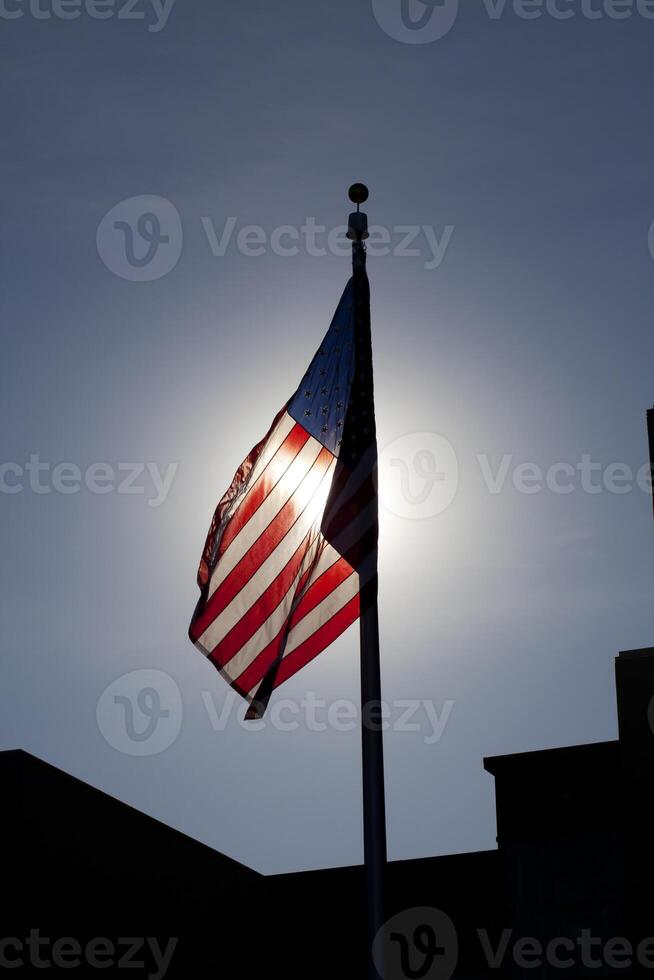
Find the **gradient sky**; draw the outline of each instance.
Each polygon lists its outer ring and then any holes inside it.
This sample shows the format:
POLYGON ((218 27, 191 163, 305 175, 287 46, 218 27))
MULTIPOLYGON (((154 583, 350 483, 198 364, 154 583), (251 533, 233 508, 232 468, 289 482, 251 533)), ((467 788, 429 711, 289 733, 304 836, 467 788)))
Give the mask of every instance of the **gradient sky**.
MULTIPOLYGON (((398 442, 417 494, 421 477, 410 470, 425 431, 446 436, 459 458, 459 490, 449 509, 429 518, 382 512, 380 612, 384 698, 454 703, 441 739, 426 745, 430 730, 386 733, 389 853, 402 858, 494 847, 494 787, 481 762, 488 755, 615 738, 613 658, 619 650, 654 644, 652 504, 643 491, 520 494, 510 481, 495 495, 485 486, 477 455, 497 469, 505 453, 518 463, 626 463, 636 471, 646 460, 644 412, 654 399, 652 310, 654 265, 647 238, 654 216, 652 92, 653 19, 582 16, 525 20, 509 6, 494 20, 481 2, 462 4, 455 26, 434 43, 404 43, 382 30, 369 2, 177 2, 162 30, 148 31, 156 17, 141 1, 144 20, 35 18, 0 19, 2 86, 2 462, 23 466, 34 453, 47 464, 178 463, 171 490, 161 507, 148 506, 151 483, 144 494, 23 491, 3 494, 1 747, 26 749, 258 870, 275 872, 359 862, 362 850, 359 733, 243 729, 237 704, 223 732, 212 727, 207 701, 220 713, 230 690, 185 636, 197 595, 195 573, 211 514, 237 466, 296 387, 328 324, 350 270, 347 256, 245 255, 232 242, 223 256, 213 256, 204 228, 223 224, 300 227, 308 216, 331 229, 347 220, 349 183, 370 184, 369 221, 391 230, 407 224, 454 230, 442 262, 431 270, 424 236, 415 242, 422 255, 370 257, 379 447, 398 442), (164 752, 140 757, 119 751, 104 738, 95 711, 108 684, 141 668, 164 671, 180 690, 184 716, 178 736, 164 752), (174 268, 154 281, 130 282, 102 262, 95 239, 104 216, 118 203, 143 194, 166 198, 180 215, 184 246, 174 268)), ((354 628, 277 693, 276 698, 358 699, 357 632, 354 628)))

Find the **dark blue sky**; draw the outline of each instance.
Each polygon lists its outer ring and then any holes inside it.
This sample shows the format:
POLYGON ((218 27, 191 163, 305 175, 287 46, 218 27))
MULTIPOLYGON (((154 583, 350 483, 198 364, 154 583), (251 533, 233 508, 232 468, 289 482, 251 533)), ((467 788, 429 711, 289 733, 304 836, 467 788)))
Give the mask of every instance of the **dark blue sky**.
MULTIPOLYGON (((327 327, 349 273, 349 258, 306 232, 307 217, 329 230, 346 221, 348 184, 365 179, 372 191, 366 209, 396 254, 370 255, 379 443, 391 465, 382 468, 381 618, 384 695, 391 703, 427 699, 448 723, 437 742, 423 712, 419 730, 387 732, 389 852, 395 858, 492 847, 495 833, 492 781, 482 770, 482 756, 616 737, 612 658, 620 650, 654 643, 652 506, 644 490, 609 491, 617 462, 636 472, 646 461, 644 411, 654 400, 652 308, 654 281, 652 88, 654 25, 635 4, 621 21, 608 2, 560 2, 528 21, 510 4, 464 3, 450 31, 428 43, 405 43, 398 0, 307 2, 175 3, 165 24, 141 1, 143 19, 95 18, 82 6, 75 20, 37 18, 20 0, 6 0, 0 19, 2 58, 3 467, 2 472, 3 747, 21 746, 262 871, 282 871, 360 861, 359 733, 298 728, 243 731, 238 704, 226 724, 216 723, 229 689, 185 637, 197 593, 195 574, 210 516, 239 463, 296 387, 327 327), (174 681, 146 675, 170 713, 171 743, 155 755, 121 739, 112 691, 135 697, 144 674, 107 686, 139 669, 163 671, 174 681), (435 433, 446 438, 458 459, 458 493, 443 512, 417 504, 435 433), (556 473, 572 491, 519 492, 525 462, 556 473), (587 492, 579 468, 589 456, 601 492, 587 492), (488 481, 505 460, 506 482, 493 494, 488 481), (127 465, 150 464, 130 487, 127 465), (408 233, 416 255, 397 254, 408 233), (126 259, 130 226, 135 254, 126 259)), ((279 692, 279 698, 357 699, 357 632, 352 630, 279 692)), ((414 17, 427 9, 411 0, 414 17)))

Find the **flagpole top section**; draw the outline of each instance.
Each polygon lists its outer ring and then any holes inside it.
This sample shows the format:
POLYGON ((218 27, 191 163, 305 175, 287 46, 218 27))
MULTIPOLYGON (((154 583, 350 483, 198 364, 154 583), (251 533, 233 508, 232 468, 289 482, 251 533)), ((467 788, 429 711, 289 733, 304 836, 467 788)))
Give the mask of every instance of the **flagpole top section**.
POLYGON ((367 186, 361 183, 355 183, 349 187, 348 195, 351 201, 357 205, 357 210, 349 215, 347 237, 355 243, 360 243, 369 237, 367 215, 360 211, 360 205, 368 199, 369 193, 367 186))

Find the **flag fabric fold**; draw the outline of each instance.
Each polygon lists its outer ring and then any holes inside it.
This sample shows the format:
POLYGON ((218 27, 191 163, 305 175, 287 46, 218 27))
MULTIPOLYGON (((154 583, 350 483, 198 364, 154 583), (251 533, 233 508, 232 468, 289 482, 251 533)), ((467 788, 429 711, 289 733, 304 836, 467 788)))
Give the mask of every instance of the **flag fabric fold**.
POLYGON ((265 437, 248 453, 215 510, 197 573, 201 594, 188 631, 191 640, 249 705, 247 718, 261 717, 273 690, 316 657, 357 619, 366 584, 376 579, 377 535, 377 465, 368 284, 363 247, 355 249, 354 269, 324 339, 294 395, 278 413, 265 437))

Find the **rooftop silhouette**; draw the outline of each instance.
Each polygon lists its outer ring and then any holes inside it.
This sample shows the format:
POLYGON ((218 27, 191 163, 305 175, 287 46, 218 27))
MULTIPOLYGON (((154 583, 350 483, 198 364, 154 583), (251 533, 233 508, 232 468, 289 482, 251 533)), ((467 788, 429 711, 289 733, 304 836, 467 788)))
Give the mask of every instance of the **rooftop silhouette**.
MULTIPOLYGON (((166 976, 246 977, 259 972, 264 963, 292 978, 306 977, 309 962, 313 978, 343 975, 345 963, 353 976, 364 975, 365 887, 363 866, 272 876, 263 876, 25 752, 20 750, 0 753, 0 771, 4 792, 2 852, 5 886, 5 936, 28 937, 31 929, 46 937, 75 937, 82 943, 94 937, 144 937, 156 937, 162 950, 171 937, 178 937, 166 976)), ((422 906, 439 909, 453 921, 458 935, 457 977, 561 975, 552 966, 522 968, 507 955, 501 969, 490 968, 479 929, 497 945, 503 929, 512 929, 514 939, 536 937, 544 944, 555 937, 577 938, 585 928, 605 943, 623 936, 632 937, 634 948, 654 931, 652 805, 654 775, 654 648, 620 653, 615 662, 620 737, 613 741, 485 758, 483 765, 496 782, 497 850, 389 863, 387 915, 422 906)), ((589 975, 582 962, 565 973, 569 977, 589 975)), ((620 976, 639 976, 636 967, 620 976)))

